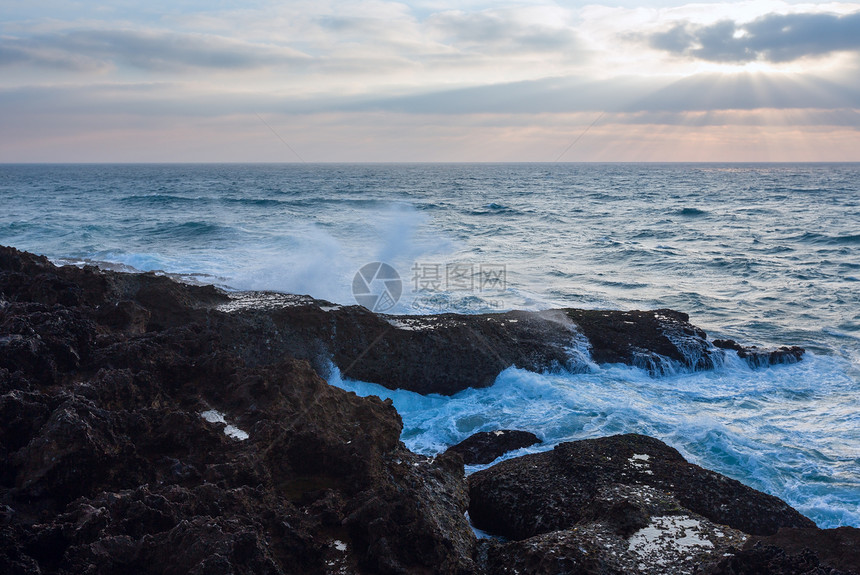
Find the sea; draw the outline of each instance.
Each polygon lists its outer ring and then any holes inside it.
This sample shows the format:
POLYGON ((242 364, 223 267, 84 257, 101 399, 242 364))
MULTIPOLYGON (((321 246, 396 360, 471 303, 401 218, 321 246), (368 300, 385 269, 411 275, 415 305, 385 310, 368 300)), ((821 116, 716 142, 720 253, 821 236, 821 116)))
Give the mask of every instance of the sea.
POLYGON ((627 365, 591 365, 580 373, 536 373, 510 367, 488 388, 467 390, 450 397, 389 390, 373 383, 343 379, 335 367, 326 375, 330 383, 357 393, 392 398, 405 423, 401 439, 414 451, 431 456, 481 430, 520 429, 535 432, 544 443, 506 456, 546 450, 561 442, 631 432, 655 436, 676 448, 689 460, 781 498, 823 527, 860 526, 860 164, 264 164, 0 165, 0 243, 48 256, 54 263, 162 273, 188 282, 216 284, 228 290, 267 290, 308 295, 342 305, 358 302, 390 314, 473 313, 565 307, 612 309, 676 308, 710 335, 759 346, 801 345, 808 350, 802 362, 754 369, 731 354, 723 365, 710 371, 670 370, 657 376, 627 365), (356 299, 368 292, 381 296, 376 300, 356 299))

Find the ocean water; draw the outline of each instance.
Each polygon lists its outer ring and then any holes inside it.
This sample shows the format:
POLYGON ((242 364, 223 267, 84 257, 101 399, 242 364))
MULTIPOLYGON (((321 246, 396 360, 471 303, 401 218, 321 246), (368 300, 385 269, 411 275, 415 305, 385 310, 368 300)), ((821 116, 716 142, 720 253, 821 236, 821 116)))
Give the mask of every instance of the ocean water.
POLYGON ((0 243, 46 255, 61 264, 94 263, 112 269, 156 271, 236 290, 258 289, 307 294, 342 304, 354 303, 355 275, 365 263, 386 262, 400 275, 399 289, 379 305, 392 313, 475 312, 562 307, 637 309, 668 307, 684 311, 713 337, 730 337, 746 344, 804 346, 809 352, 801 363, 755 370, 733 357, 717 370, 652 377, 635 367, 594 365, 585 373, 533 373, 512 368, 502 373, 492 387, 445 397, 386 390, 370 382, 343 380, 333 368, 329 382, 360 393, 391 397, 404 420, 403 440, 412 450, 431 455, 477 431, 516 427, 536 432, 545 443, 510 455, 549 448, 561 441, 626 432, 641 432, 663 439, 693 461, 784 499, 824 527, 860 524, 860 165, 664 164, 420 164, 412 165, 0 165, 0 243))

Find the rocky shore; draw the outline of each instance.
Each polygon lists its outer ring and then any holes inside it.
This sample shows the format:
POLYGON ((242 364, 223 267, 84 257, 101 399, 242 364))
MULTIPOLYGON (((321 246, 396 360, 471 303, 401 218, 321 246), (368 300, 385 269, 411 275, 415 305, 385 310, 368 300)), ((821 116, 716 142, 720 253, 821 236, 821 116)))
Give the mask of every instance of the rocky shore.
POLYGON ((759 349, 728 340, 713 342, 683 314, 670 310, 620 312, 572 310, 467 316, 380 316, 356 306, 343 307, 305 297, 276 294, 226 294, 212 287, 184 285, 154 274, 126 274, 74 267, 55 267, 44 258, 0 246, 0 573, 25 574, 538 573, 606 573, 819 574, 860 573, 858 529, 821 530, 780 500, 684 461, 676 451, 653 438, 631 435, 561 444, 549 451, 508 460, 466 478, 462 458, 481 462, 534 440, 515 432, 486 435, 431 459, 412 453, 400 442, 401 420, 390 402, 360 397, 328 385, 321 376, 334 363, 345 376, 425 393, 454 393, 469 386, 487 386, 511 364, 528 369, 585 369, 589 363, 623 362, 654 371, 713 368, 730 349, 757 366, 802 359, 800 348, 759 349), (476 538, 469 517, 477 527, 496 537, 476 538))

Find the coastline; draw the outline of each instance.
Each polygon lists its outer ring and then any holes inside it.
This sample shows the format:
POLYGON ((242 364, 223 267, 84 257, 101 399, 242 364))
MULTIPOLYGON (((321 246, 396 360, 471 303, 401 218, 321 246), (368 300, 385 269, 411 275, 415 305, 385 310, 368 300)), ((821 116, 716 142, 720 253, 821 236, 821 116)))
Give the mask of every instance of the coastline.
MULTIPOLYGON (((594 361, 622 362, 659 371, 669 361, 688 369, 708 369, 727 348, 757 364, 800 360, 800 348, 762 350, 728 341, 711 341, 680 312, 588 312, 573 309, 469 316, 379 316, 356 306, 345 307, 298 296, 227 295, 212 287, 183 285, 161 276, 53 266, 44 258, 0 247, 0 342, 4 472, 2 479, 3 557, 9 572, 197 572, 490 573, 521 567, 532 573, 555 573, 563 563, 546 562, 551 553, 588 573, 630 572, 624 563, 612 564, 611 552, 626 547, 637 573, 661 572, 671 560, 679 572, 728 573, 771 556, 772 573, 795 573, 801 564, 856 571, 856 564, 831 550, 835 541, 858 541, 856 529, 820 530, 783 502, 702 469, 703 476, 727 487, 727 496, 744 516, 756 509, 771 521, 761 529, 714 514, 715 501, 692 502, 666 487, 694 469, 649 438, 631 437, 600 449, 627 466, 617 469, 596 457, 583 467, 605 479, 605 487, 583 506, 594 512, 552 525, 552 530, 518 530, 513 541, 477 540, 464 514, 481 495, 479 478, 465 478, 461 456, 452 453, 429 458, 409 452, 400 441, 401 419, 389 401, 356 396, 326 384, 318 372, 329 358, 346 375, 425 393, 446 393, 489 384, 504 368, 575 368, 570 342, 583 333, 594 361), (642 559, 631 540, 646 537, 666 516, 697 522, 695 559, 677 556, 678 541, 686 538, 692 523, 642 559), (812 558, 788 543, 788 539, 819 541, 812 558), (726 525, 738 533, 721 546, 716 532, 726 525), (657 503, 648 503, 649 489, 660 489, 657 503), (666 460, 665 476, 655 463, 666 460), (767 511, 754 507, 764 499, 767 511)), ((559 445, 540 466, 549 487, 577 475, 554 459, 583 446, 578 442, 559 445)), ((497 479, 521 457, 488 470, 497 479)), ((549 499, 569 505, 568 496, 550 488, 549 499)), ((512 501, 504 499, 492 515, 512 510, 512 501)), ((526 488, 522 497, 533 498, 538 490, 526 488)))

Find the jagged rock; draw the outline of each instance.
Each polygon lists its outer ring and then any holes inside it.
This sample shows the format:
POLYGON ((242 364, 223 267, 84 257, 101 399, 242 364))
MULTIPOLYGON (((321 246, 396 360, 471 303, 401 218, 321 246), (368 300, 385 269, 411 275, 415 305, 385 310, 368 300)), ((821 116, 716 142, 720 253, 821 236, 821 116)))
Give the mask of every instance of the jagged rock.
POLYGON ((542 442, 537 436, 530 432, 515 430, 498 430, 490 432, 478 432, 459 443, 448 448, 447 452, 457 453, 461 455, 466 465, 487 464, 508 452, 542 442))
MULTIPOLYGON (((503 543, 491 540, 482 541, 480 553, 484 557, 488 573, 495 575, 511 575, 527 573, 531 575, 555 575, 563 573, 575 573, 579 575, 627 575, 616 561, 607 560, 605 549, 607 541, 616 542, 617 537, 610 533, 604 533, 599 526, 589 526, 539 535, 522 541, 503 543)), ((623 550, 623 545, 619 544, 615 550, 623 550)))
MULTIPOLYGON (((603 490, 617 486, 648 486, 669 494, 676 499, 681 507, 719 524, 726 525, 749 534, 765 535, 775 533, 780 527, 815 527, 811 521, 777 498, 757 491, 729 478, 686 462, 676 450, 655 439, 640 435, 630 434, 561 444, 551 451, 528 455, 505 461, 469 476, 470 516, 475 526, 488 532, 515 539, 523 539, 544 533, 565 529, 603 513, 606 506, 603 490)), ((643 517, 652 517, 654 512, 646 512, 643 517)))
POLYGON ((399 440, 402 424, 390 401, 360 397, 328 385, 307 363, 276 352, 247 363, 242 356, 256 344, 250 335, 237 335, 248 322, 213 308, 229 299, 212 288, 185 286, 152 274, 132 275, 73 268, 54 268, 46 259, 0 247, 0 454, 4 461, 0 477, 0 573, 207 573, 473 573, 475 538, 466 518, 466 489, 461 458, 455 455, 432 460, 409 452, 399 440))
POLYGON ((803 348, 796 346, 782 346, 778 348, 760 348, 756 346, 742 346, 735 341, 730 339, 718 339, 713 341, 714 346, 721 349, 728 349, 736 351, 739 357, 747 361, 750 366, 755 368, 778 364, 793 363, 800 361, 805 351, 803 348))

